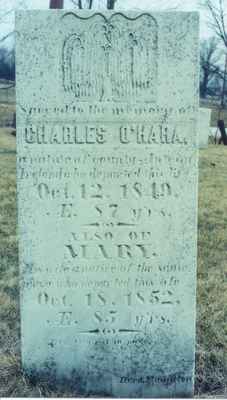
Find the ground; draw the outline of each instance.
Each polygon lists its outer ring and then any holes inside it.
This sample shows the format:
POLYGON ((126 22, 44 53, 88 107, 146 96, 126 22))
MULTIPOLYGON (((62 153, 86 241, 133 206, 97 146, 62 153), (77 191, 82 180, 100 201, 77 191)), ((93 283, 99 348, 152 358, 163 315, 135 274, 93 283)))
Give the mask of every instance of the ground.
POLYGON ((227 396, 227 327, 226 323, 227 319, 227 277, 227 146, 212 146, 210 145, 208 149, 200 150, 199 177, 199 210, 198 233, 198 251, 197 324, 196 381, 197 394, 208 394, 213 395, 218 394, 227 396))
MULTIPOLYGON (((196 366, 196 396, 200 398, 211 396, 227 397, 227 328, 226 324, 227 316, 227 227, 227 147, 210 145, 207 149, 199 150, 199 214, 198 237, 197 325, 196 366)), ((0 396, 40 397, 77 396, 76 389, 64 390, 60 388, 50 388, 47 382, 41 381, 38 386, 30 383, 21 371, 20 348, 19 290, 18 251, 16 228, 17 213, 16 208, 16 193, 15 138, 9 130, 2 129, 0 133, 0 254, 0 396)))

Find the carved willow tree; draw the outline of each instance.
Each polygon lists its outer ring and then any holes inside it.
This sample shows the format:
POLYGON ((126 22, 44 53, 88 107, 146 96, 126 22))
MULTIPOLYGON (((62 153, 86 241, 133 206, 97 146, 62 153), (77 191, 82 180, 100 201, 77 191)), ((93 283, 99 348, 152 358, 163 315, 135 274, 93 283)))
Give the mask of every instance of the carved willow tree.
MULTIPOLYGON (((79 9, 92 9, 92 8, 94 4, 94 0, 85 0, 87 1, 79 0, 71 0, 72 4, 79 9)), ((53 9, 63 9, 64 7, 64 0, 50 0, 50 8, 53 9)), ((112 10, 110 9, 114 9, 115 5, 115 4, 117 0, 106 0, 106 8, 112 10)))

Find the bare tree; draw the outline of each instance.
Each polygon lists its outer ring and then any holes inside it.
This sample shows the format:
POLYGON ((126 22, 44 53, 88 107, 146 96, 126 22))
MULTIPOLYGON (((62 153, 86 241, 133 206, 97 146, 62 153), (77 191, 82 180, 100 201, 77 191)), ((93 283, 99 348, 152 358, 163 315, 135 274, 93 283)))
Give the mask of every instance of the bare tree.
POLYGON ((225 47, 226 49, 227 47, 227 24, 226 26, 227 21, 226 19, 227 15, 225 11, 227 3, 227 1, 225 0, 202 0, 201 4, 203 8, 205 8, 208 12, 208 23, 210 27, 218 38, 221 40, 225 47))
POLYGON ((14 86, 14 82, 11 81, 15 81, 15 53, 14 49, 9 49, 6 47, 1 46, 0 49, 0 78, 11 82, 4 85, 1 85, 1 89, 8 89, 13 86, 14 86))
POLYGON ((116 1, 117 0, 107 0, 107 9, 114 9, 116 1))
POLYGON ((62 9, 63 7, 63 0, 50 0, 50 7, 48 8, 53 9, 62 9))
MULTIPOLYGON (((92 9, 94 5, 94 0, 71 0, 71 2, 74 6, 75 7, 79 9, 92 9)), ((110 10, 115 8, 115 2, 116 4, 117 0, 105 0, 106 4, 105 5, 107 9, 111 9, 110 10)))
MULTIPOLYGON (((216 37, 221 43, 224 47, 226 56, 225 66, 227 67, 227 15, 226 11, 227 1, 225 0, 202 0, 201 4, 203 8, 205 8, 208 12, 208 24, 213 31, 216 37)), ((225 72, 223 78, 223 87, 221 99, 221 107, 224 108, 224 100, 226 81, 226 76, 227 70, 225 67, 225 72)))
POLYGON ((0 50, 1 54, 0 65, 1 76, 8 80, 12 81, 9 84, 1 85, 0 90, 7 90, 14 86, 14 82, 12 82, 15 78, 15 60, 14 37, 14 26, 13 22, 15 9, 19 8, 22 9, 26 9, 27 5, 26 0, 17 0, 12 3, 8 1, 4 0, 0 0, 0 50), (5 29, 9 26, 9 28, 5 29))
POLYGON ((93 5, 93 0, 88 0, 85 2, 84 2, 81 0, 71 0, 71 2, 74 6, 75 7, 79 9, 87 8, 88 9, 92 9, 93 5))
POLYGON ((224 123, 224 120, 220 118, 221 114, 221 109, 223 109, 225 105, 226 78, 227 72, 227 17, 226 10, 227 0, 202 0, 201 5, 208 11, 208 22, 210 27, 223 45, 225 50, 225 66, 223 78, 223 82, 221 98, 218 121, 217 124, 220 130, 221 134, 221 141, 227 146, 227 136, 224 123))
POLYGON ((202 98, 206 98, 207 94, 209 94, 209 83, 213 80, 214 76, 220 74, 220 66, 217 64, 220 59, 221 52, 218 48, 218 39, 214 36, 204 40, 201 42, 200 53, 201 80, 200 81, 200 93, 202 98))
POLYGON ((15 33, 14 28, 14 22, 13 24, 15 10, 18 9, 27 9, 27 1, 25 0, 16 0, 12 3, 8 1, 4 0, 0 0, 0 45, 5 44, 6 40, 12 36, 13 38, 15 33), (4 24, 6 26, 8 25, 12 27, 11 29, 6 29, 8 30, 7 32, 4 28, 4 24))

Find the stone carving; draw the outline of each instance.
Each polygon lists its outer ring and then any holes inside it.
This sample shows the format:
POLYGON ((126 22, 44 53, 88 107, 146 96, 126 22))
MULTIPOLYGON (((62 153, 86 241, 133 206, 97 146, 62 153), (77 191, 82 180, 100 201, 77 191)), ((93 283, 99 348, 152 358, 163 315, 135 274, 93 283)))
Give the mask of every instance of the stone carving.
POLYGON ((198 142, 199 148, 204 148, 208 147, 208 140, 210 129, 211 109, 201 108, 199 109, 198 122, 198 132, 199 144, 198 142))
POLYGON ((83 101, 89 100, 108 101, 128 101, 134 97, 137 101, 153 101, 155 97, 157 82, 155 78, 157 74, 158 38, 158 28, 156 20, 150 14, 143 14, 136 18, 128 18, 120 13, 114 14, 108 19, 101 14, 95 14, 88 18, 82 18, 75 14, 67 13, 65 19, 69 15, 74 15, 76 19, 80 19, 79 30, 77 25, 76 32, 71 34, 65 39, 62 52, 63 66, 63 83, 65 91, 73 93, 75 97, 83 101), (88 20, 90 20, 90 29, 87 29, 88 20), (84 23, 86 19, 86 26, 84 23))
POLYGON ((16 19, 17 95, 17 176, 18 192, 21 307, 21 349, 23 370, 34 379, 45 376, 45 380, 63 382, 74 389, 78 395, 118 398, 162 398, 191 397, 193 392, 195 333, 196 240, 197 222, 197 146, 199 23, 196 13, 115 13, 48 11, 17 11, 16 19))

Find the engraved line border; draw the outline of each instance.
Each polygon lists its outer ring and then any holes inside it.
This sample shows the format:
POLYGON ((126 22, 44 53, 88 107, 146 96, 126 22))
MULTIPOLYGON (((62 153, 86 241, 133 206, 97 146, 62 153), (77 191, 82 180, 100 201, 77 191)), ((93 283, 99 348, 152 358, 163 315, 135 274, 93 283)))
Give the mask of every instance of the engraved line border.
POLYGON ((108 17, 101 13, 97 12, 96 12, 91 15, 87 17, 84 17, 75 13, 71 11, 66 13, 61 17, 61 21, 62 20, 69 15, 71 15, 75 17, 76 18, 83 20, 88 20, 93 18, 96 16, 101 16, 107 23, 111 21, 115 16, 121 16, 126 19, 130 21, 135 21, 140 18, 144 16, 147 16, 151 18, 155 23, 158 26, 157 20, 154 17, 154 16, 149 13, 143 13, 135 17, 130 17, 126 15, 123 13, 119 12, 111 14, 110 17, 108 17))

